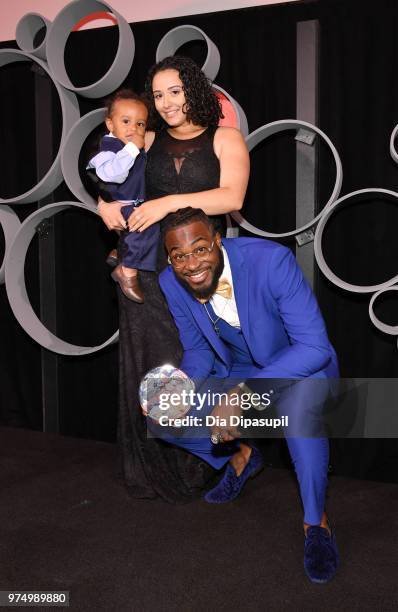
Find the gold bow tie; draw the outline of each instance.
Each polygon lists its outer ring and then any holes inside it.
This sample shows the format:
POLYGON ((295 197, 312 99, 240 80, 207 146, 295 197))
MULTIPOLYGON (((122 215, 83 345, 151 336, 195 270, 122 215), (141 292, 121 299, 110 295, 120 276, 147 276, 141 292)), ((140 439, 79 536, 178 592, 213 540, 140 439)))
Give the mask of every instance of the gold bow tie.
MULTIPOLYGON (((218 283, 217 287, 214 293, 215 294, 219 295, 226 299, 231 299, 232 297, 232 287, 229 281, 223 278, 221 278, 218 283)), ((207 302, 209 300, 207 299, 197 298, 199 302, 203 304, 207 302)))
POLYGON ((228 280, 221 278, 218 283, 218 285, 216 289, 215 294, 219 295, 226 299, 231 299, 232 295, 232 287, 228 280))

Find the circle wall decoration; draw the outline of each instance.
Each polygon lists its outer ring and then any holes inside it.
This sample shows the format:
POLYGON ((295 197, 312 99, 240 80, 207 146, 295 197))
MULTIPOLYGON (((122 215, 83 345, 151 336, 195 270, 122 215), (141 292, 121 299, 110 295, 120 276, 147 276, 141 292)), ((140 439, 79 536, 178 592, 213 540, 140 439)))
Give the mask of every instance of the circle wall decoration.
POLYGON ((5 274, 7 295, 14 314, 23 329, 42 347, 59 354, 72 356, 85 355, 97 352, 106 347, 116 342, 118 338, 118 330, 110 338, 100 345, 91 347, 74 345, 59 338, 45 327, 37 316, 32 307, 26 290, 24 270, 27 251, 32 239, 36 234, 36 228, 43 220, 49 218, 62 211, 72 207, 87 210, 97 215, 96 207, 76 202, 60 202, 42 207, 29 216, 21 225, 8 252, 5 274))
MULTIPOLYGON (((219 86, 213 83, 212 88, 215 92, 217 96, 220 100, 222 105, 223 96, 230 105, 232 109, 235 119, 233 127, 235 127, 241 131, 242 135, 246 138, 249 134, 247 118, 242 108, 236 100, 227 92, 219 86)), ((219 124, 222 125, 222 122, 219 124)))
POLYGON ((55 78, 66 88, 88 98, 98 98, 112 93, 124 80, 128 74, 133 62, 135 50, 135 40, 130 26, 126 20, 107 3, 99 0, 73 1, 62 9, 53 22, 47 35, 47 57, 50 68, 55 78), (89 14, 102 11, 111 12, 116 19, 119 32, 119 45, 113 63, 107 72, 96 82, 84 87, 75 87, 69 77, 64 62, 64 53, 67 40, 74 25, 89 14))
POLYGON ((29 60, 39 65, 45 72, 52 82, 57 91, 61 105, 62 121, 62 131, 59 149, 51 166, 43 178, 33 187, 24 193, 10 198, 4 199, 0 198, 0 204, 19 204, 35 202, 45 197, 51 193, 59 186, 63 179, 60 162, 60 152, 67 134, 71 128, 80 117, 79 106, 76 96, 71 92, 63 88, 54 78, 46 63, 38 58, 23 51, 11 49, 0 49, 0 68, 11 63, 25 61, 29 60))
POLYGON ((86 190, 82 182, 79 172, 79 155, 82 147, 86 139, 94 129, 104 122, 106 108, 101 108, 90 112, 85 115, 78 120, 71 129, 66 139, 61 152, 61 166, 64 179, 71 192, 82 202, 88 205, 96 205, 96 201, 90 195, 86 190))
POLYGON ((5 251, 2 263, 0 269, 0 284, 3 284, 5 280, 5 264, 9 249, 21 225, 21 223, 17 215, 10 207, 6 206, 0 206, 0 224, 2 228, 4 234, 5 244, 5 251))
POLYGON ((207 46, 207 55, 204 63, 201 68, 205 75, 213 82, 216 77, 220 67, 220 55, 217 47, 210 38, 206 35, 204 31, 197 27, 192 25, 183 25, 175 28, 166 33, 159 43, 156 53, 156 63, 167 57, 174 55, 179 48, 184 44, 191 41, 200 40, 205 42, 207 46))
POLYGON ((322 239, 324 230, 327 223, 330 218, 337 209, 343 205, 351 204, 353 199, 361 200, 368 199, 370 194, 382 195, 393 199, 398 202, 398 193, 389 190, 378 188, 369 188, 358 190, 348 194, 335 201, 323 214, 319 222, 315 232, 314 247, 314 252, 317 263, 323 273, 332 283, 341 288, 354 293, 370 293, 385 289, 398 282, 398 274, 389 280, 384 282, 372 285, 355 285, 347 282, 341 279, 330 269, 325 260, 322 249, 322 239))
POLYGON ((331 195, 321 212, 313 219, 304 225, 291 231, 283 233, 273 233, 259 229, 244 219, 240 212, 232 212, 231 214, 234 219, 240 226, 256 235, 271 238, 279 238, 297 235, 314 226, 338 196, 341 189, 343 174, 341 161, 338 153, 335 147, 327 135, 314 125, 303 121, 290 119, 292 120, 280 120, 262 126, 247 136, 246 141, 249 151, 252 151, 256 145, 273 135, 288 130, 298 130, 301 128, 314 132, 324 140, 330 149, 335 163, 336 171, 336 175, 334 187, 331 195))
POLYGON ((50 26, 51 22, 41 15, 37 13, 28 13, 21 18, 16 27, 16 41, 20 49, 41 59, 46 59, 46 43, 47 33, 50 26), (41 43, 36 46, 34 40, 39 31, 45 27, 45 35, 41 43))
POLYGON ((390 140, 390 153, 393 160, 397 163, 398 163, 398 154, 395 147, 395 141, 398 131, 398 124, 394 129, 391 135, 390 140))
POLYGON ((373 309, 374 307, 374 303, 380 295, 384 294, 388 292, 393 292, 398 291, 398 286, 394 285, 383 289, 375 293, 372 297, 370 301, 369 308, 369 315, 371 320, 375 327, 384 333, 391 335, 398 335, 398 325, 389 325, 379 320, 376 316, 373 309))

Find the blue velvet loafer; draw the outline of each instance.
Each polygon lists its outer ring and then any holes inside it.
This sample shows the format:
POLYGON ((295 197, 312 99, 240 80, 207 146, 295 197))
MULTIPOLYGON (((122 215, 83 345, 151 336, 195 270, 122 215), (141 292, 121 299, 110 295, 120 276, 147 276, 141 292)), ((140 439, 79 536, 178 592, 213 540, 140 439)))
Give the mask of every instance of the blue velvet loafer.
POLYGON ((248 463, 240 475, 241 476, 237 476, 234 469, 230 463, 228 464, 223 477, 215 487, 206 493, 204 499, 209 503, 225 503, 231 501, 237 497, 248 479, 258 474, 264 466, 262 454, 253 446, 248 463))
POLYGON ((328 529, 318 526, 310 526, 307 531, 305 539, 304 550, 304 565, 305 573, 312 582, 317 583, 325 583, 331 580, 335 574, 339 563, 339 556, 335 537, 333 533, 329 533, 328 529))

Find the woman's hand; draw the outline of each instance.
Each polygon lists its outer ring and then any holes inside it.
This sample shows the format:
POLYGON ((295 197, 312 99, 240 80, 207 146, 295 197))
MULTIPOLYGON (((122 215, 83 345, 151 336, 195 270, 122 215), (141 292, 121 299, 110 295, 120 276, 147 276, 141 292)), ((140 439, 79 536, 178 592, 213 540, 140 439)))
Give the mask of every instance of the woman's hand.
POLYGON ((142 232, 155 223, 159 222, 161 220, 172 211, 170 204, 170 196, 165 196, 165 197, 143 203, 133 211, 128 220, 128 227, 129 231, 137 231, 142 232))
POLYGON ((98 213, 109 230, 126 230, 126 222, 120 211, 123 204, 117 201, 111 202, 110 203, 106 202, 100 198, 98 198, 98 205, 97 209, 98 213))

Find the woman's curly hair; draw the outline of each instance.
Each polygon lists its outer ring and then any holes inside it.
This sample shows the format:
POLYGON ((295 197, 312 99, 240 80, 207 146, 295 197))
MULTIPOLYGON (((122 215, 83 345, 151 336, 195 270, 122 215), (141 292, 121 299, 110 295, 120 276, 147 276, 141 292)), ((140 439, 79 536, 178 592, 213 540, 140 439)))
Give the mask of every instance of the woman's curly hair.
POLYGON ((220 102, 211 87, 211 83, 196 63, 191 58, 180 56, 169 56, 152 66, 148 73, 145 85, 145 95, 147 99, 149 107, 149 124, 152 129, 158 130, 167 125, 156 110, 152 90, 152 82, 154 77, 158 72, 169 69, 176 70, 183 85, 186 102, 186 107, 187 119, 194 124, 204 127, 216 127, 223 116, 220 102))

